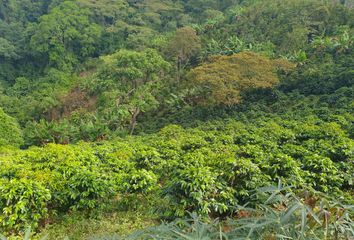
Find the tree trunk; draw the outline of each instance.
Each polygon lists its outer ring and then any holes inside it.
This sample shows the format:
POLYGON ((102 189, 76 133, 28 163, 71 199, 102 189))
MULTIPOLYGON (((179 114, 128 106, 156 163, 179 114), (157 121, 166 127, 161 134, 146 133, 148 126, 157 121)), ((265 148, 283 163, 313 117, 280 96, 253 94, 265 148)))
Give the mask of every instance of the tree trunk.
POLYGON ((179 55, 177 58, 177 73, 176 77, 177 79, 176 78, 177 81, 175 82, 179 83, 180 81, 180 77, 181 79, 180 75, 181 63, 179 55))
POLYGON ((130 134, 131 136, 134 132, 136 124, 137 116, 139 115, 140 111, 140 110, 137 106, 137 109, 136 107, 132 113, 132 115, 130 123, 130 134))

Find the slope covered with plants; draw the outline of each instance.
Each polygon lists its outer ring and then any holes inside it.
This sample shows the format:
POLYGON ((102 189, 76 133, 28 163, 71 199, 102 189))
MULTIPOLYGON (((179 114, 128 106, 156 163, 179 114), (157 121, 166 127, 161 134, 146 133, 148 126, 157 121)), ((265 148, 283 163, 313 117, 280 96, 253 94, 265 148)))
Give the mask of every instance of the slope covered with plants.
POLYGON ((127 239, 148 239, 151 235, 159 239, 191 239, 208 235, 212 239, 230 239, 246 237, 253 239, 345 239, 353 235, 354 171, 354 12, 352 1, 288 0, 243 1, 239 0, 178 1, 164 0, 101 0, 59 0, 43 1, 12 0, 0 2, 0 232, 12 238, 23 234, 29 226, 38 238, 48 233, 50 239, 85 239, 114 238, 115 234, 127 239), (132 233, 137 230, 161 223, 165 221, 163 225, 132 233), (270 188, 280 183, 286 187, 270 188))

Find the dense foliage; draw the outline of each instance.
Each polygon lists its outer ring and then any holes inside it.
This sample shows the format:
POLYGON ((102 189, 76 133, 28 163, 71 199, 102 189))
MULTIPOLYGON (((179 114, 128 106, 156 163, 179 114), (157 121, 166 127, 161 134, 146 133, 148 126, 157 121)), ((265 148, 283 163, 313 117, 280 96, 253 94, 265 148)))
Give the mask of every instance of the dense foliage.
POLYGON ((238 205, 243 204, 250 200, 251 192, 255 189, 267 185, 275 184, 278 180, 298 188, 310 187, 337 197, 348 203, 352 203, 354 141, 348 137, 347 133, 335 122, 327 123, 316 120, 298 121, 279 121, 264 120, 256 125, 248 125, 232 121, 227 124, 221 122, 205 125, 199 128, 187 130, 177 126, 166 127, 157 134, 139 138, 122 139, 118 141, 92 144, 84 143, 68 146, 50 144, 43 148, 34 147, 24 151, 3 152, 0 159, 2 183, 1 193, 3 228, 9 230, 28 225, 35 226, 46 218, 47 211, 62 211, 86 209, 97 209, 113 196, 131 194, 154 194, 160 196, 160 203, 155 207, 166 217, 184 216, 189 212, 196 212, 203 215, 220 216, 234 212, 238 205), (15 191, 16 195, 7 195, 8 191, 15 191), (21 205, 19 213, 16 205, 21 205))
POLYGON ((20 129, 16 120, 9 116, 0 108, 0 146, 12 145, 17 147, 19 146, 23 143, 22 134, 20 129))
MULTIPOLYGON (((264 203, 250 207, 246 205, 240 207, 239 215, 237 220, 232 219, 222 222, 209 219, 202 219, 196 215, 192 215, 192 219, 179 219, 171 223, 161 225, 145 229, 132 234, 123 239, 145 239, 154 236, 154 239, 247 239, 345 239, 350 239, 351 233, 354 227, 351 223, 350 212, 350 208, 335 201, 322 194, 314 193, 310 191, 303 191, 299 196, 295 194, 288 188, 284 188, 280 187, 270 187, 257 189, 253 197, 263 198, 264 203)), ((109 239, 115 240, 122 239, 118 237, 110 237, 109 239)))
MULTIPOLYGON (((323 238, 341 233, 334 226, 347 227, 331 219, 331 226, 317 222, 326 214, 332 214, 329 202, 321 202, 327 212, 319 212, 317 204, 295 209, 292 204, 304 201, 301 189, 319 191, 344 204, 354 204, 354 182, 354 14, 352 2, 343 0, 144 0, 8 0, 0 2, 0 232, 12 235, 24 232, 29 226, 36 232, 59 222, 60 217, 73 218, 80 213, 88 220, 104 212, 139 212, 145 206, 157 219, 170 221, 193 212, 207 219, 231 217, 235 228, 242 231, 214 231, 218 224, 211 224, 210 236, 216 232, 232 238, 257 223, 269 227, 252 232, 251 239, 274 238, 274 233, 288 238, 305 220, 304 214, 312 216, 311 228, 302 224, 304 233, 292 239, 302 239, 319 236, 323 238), (293 191, 285 196, 283 191, 277 192, 277 203, 254 197, 254 190, 273 185, 279 181, 292 187, 293 191), (242 206, 248 202, 250 218, 242 219, 242 206), (272 213, 274 218, 287 218, 286 225, 270 222, 272 213), (287 232, 276 232, 279 228, 287 232)), ((352 225, 353 211, 347 206, 336 205, 337 217, 344 219, 341 209, 346 209, 345 221, 352 225)), ((188 232, 189 227, 172 223, 167 232, 188 232)))
POLYGON ((92 1, 88 0, 68 1, 20 1, 3 2, 0 18, 0 78, 1 88, 0 103, 5 112, 16 119, 24 130, 25 146, 44 144, 49 142, 68 143, 84 140, 95 141, 129 133, 145 132, 159 127, 147 116, 159 114, 163 119, 170 117, 172 111, 193 107, 202 102, 208 106, 218 104, 234 105, 239 102, 244 91, 250 88, 263 87, 272 87, 280 81, 285 91, 298 91, 304 94, 325 94, 333 92, 341 86, 351 87, 353 83, 353 61, 352 57, 354 15, 349 2, 340 4, 333 1, 272 0, 262 1, 161 1, 92 1), (289 70, 290 65, 285 59, 292 61, 299 67, 288 77, 288 71, 274 72, 280 65, 289 70), (118 67, 128 67, 129 62, 140 55, 141 63, 129 66, 131 72, 120 72, 118 67), (120 59, 125 55, 126 62, 116 65, 113 61, 120 59), (239 63, 225 64, 226 59, 238 59, 239 63), (143 58, 144 53, 147 59, 155 58, 148 63, 143 58))
POLYGON ((202 100, 206 98, 207 104, 211 104, 232 106, 241 101, 240 93, 250 89, 263 88, 270 88, 278 83, 279 81, 276 71, 280 69, 291 69, 291 64, 284 61, 271 60, 250 52, 244 52, 227 56, 219 56, 208 59, 210 62, 195 68, 191 70, 190 75, 191 80, 197 87, 201 88, 201 92, 196 97, 202 100))

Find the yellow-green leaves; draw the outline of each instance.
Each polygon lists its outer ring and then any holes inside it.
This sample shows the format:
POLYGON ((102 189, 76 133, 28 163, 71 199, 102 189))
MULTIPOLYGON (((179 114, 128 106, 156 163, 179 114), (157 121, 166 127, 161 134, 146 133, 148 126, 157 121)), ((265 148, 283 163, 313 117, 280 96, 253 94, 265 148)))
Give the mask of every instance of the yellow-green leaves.
POLYGON ((33 227, 37 227, 40 220, 47 216, 47 210, 48 212, 47 204, 51 197, 50 191, 42 186, 41 184, 34 181, 23 178, 21 179, 6 180, 0 179, 0 229, 7 231, 18 231, 30 226, 33 227))
POLYGON ((189 77, 191 84, 201 91, 196 97, 199 103, 205 104, 218 105, 220 104, 230 106, 240 102, 241 100, 241 92, 249 89, 258 88, 268 88, 272 87, 279 82, 277 71, 278 67, 287 69, 291 69, 292 65, 284 60, 271 60, 261 55, 250 52, 244 52, 228 56, 215 56, 210 58, 209 61, 196 68, 191 70, 189 77))

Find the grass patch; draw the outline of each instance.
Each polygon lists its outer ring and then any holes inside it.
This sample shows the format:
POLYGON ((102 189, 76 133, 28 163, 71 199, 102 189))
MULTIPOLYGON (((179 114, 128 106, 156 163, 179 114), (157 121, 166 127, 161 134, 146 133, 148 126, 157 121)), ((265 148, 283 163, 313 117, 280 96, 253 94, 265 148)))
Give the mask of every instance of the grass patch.
POLYGON ((61 240, 68 238, 71 240, 94 239, 100 238, 108 235, 111 236, 125 236, 135 231, 159 224, 159 216, 151 210, 153 209, 150 205, 154 203, 154 200, 150 197, 144 197, 140 196, 132 202, 128 198, 126 201, 116 200, 107 205, 104 209, 89 213, 78 212, 74 212, 58 216, 53 218, 53 224, 50 224, 32 239, 36 240, 47 236, 47 240, 61 240))

